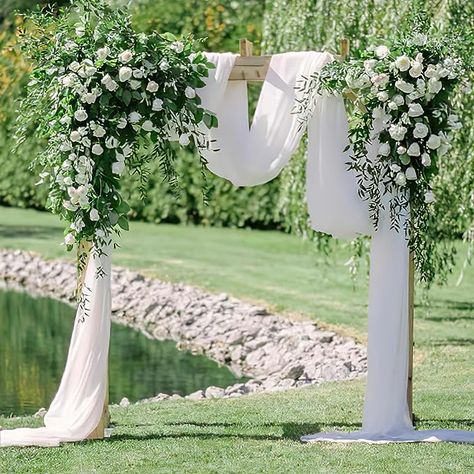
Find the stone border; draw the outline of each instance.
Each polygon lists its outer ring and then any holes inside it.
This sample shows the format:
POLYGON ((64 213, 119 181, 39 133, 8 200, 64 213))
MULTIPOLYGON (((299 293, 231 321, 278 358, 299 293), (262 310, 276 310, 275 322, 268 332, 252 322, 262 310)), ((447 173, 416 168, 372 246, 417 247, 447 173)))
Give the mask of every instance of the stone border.
MULTIPOLYGON (((208 387, 185 397, 191 399, 234 397, 253 393, 284 390, 331 381, 350 380, 367 372, 367 360, 365 348, 351 339, 323 329, 313 322, 291 320, 269 313, 265 308, 246 303, 225 294, 212 294, 190 286, 159 281, 119 267, 114 267, 112 271, 112 318, 114 322, 131 327, 154 339, 176 341, 179 348, 201 353, 218 363, 227 365, 234 374, 250 378, 248 382, 235 384, 226 388, 208 387)), ((21 288, 33 294, 50 297, 74 305, 73 293, 75 288, 76 269, 73 264, 59 260, 46 260, 35 254, 21 251, 0 250, 0 282, 4 288, 16 289, 21 288)), ((178 395, 159 394, 145 402, 182 398, 178 395)), ((124 399, 121 406, 127 406, 128 400, 124 399)))

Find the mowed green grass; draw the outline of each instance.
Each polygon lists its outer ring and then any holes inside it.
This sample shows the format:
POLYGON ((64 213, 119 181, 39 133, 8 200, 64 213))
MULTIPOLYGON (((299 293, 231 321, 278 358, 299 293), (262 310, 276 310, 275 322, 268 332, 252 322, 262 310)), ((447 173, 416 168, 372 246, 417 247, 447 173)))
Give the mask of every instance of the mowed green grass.
MULTIPOLYGON (((331 444, 301 445, 299 435, 325 430, 354 430, 360 426, 363 406, 364 380, 350 382, 329 384, 307 389, 235 399, 197 402, 176 401, 112 410, 112 419, 116 427, 112 439, 64 446, 56 449, 12 448, 0 450, 0 473, 221 473, 261 472, 266 473, 353 473, 474 472, 474 446, 452 444, 404 444, 381 446, 331 444)), ((122 235, 121 248, 114 253, 114 262, 166 280, 186 282, 215 292, 226 292, 250 301, 256 301, 294 317, 310 318, 365 339, 367 284, 365 277, 353 284, 344 265, 350 254, 342 249, 327 261, 306 242, 281 233, 132 223, 131 231, 122 235)), ((474 270, 468 267, 462 285, 456 286, 457 273, 447 287, 433 289, 429 308, 417 304, 415 325, 416 355, 414 405, 420 429, 445 428, 474 430, 474 270)), ((71 258, 60 245, 63 225, 50 214, 0 207, 0 247, 33 250, 49 258, 71 258)), ((0 419, 0 425, 7 427, 39 424, 37 419, 0 419)))

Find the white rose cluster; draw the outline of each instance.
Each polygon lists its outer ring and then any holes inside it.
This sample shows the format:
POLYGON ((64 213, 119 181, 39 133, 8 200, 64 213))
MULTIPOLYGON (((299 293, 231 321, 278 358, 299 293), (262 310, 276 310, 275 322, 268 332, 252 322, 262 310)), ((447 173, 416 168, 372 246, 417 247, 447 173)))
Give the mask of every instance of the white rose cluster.
MULTIPOLYGON (((381 130, 370 138, 379 138, 380 143, 376 155, 392 164, 390 168, 394 183, 400 187, 406 186, 409 181, 417 181, 422 174, 421 169, 431 167, 434 155, 441 157, 449 151, 452 132, 462 127, 459 117, 454 114, 446 114, 446 108, 436 106, 437 96, 444 88, 447 80, 456 79, 459 69, 459 61, 451 58, 443 59, 434 64, 426 59, 430 55, 419 51, 414 54, 401 54, 395 57, 388 47, 383 45, 369 48, 373 55, 372 59, 364 59, 361 69, 351 68, 345 78, 347 87, 351 89, 358 89, 377 105, 372 109, 372 118, 380 124, 375 128, 381 130), (438 130, 443 124, 447 124, 447 130, 438 130), (426 113, 431 113, 435 120, 430 120, 426 113), (370 92, 367 84, 370 80, 370 92)), ((424 47, 428 40, 424 34, 414 34, 411 43, 416 47, 424 47)), ((424 199, 428 203, 434 201, 431 193, 424 199)))
MULTIPOLYGON (((127 205, 122 202, 118 188, 120 177, 131 164, 139 173, 145 165, 145 158, 135 153, 142 139, 148 139, 172 153, 171 141, 175 141, 184 147, 192 144, 203 150, 208 140, 201 127, 208 122, 211 114, 200 106, 196 87, 206 75, 207 63, 202 53, 192 53, 190 41, 136 33, 121 21, 109 20, 101 23, 103 29, 108 28, 108 35, 93 28, 84 19, 56 35, 55 48, 62 47, 65 54, 55 54, 55 59, 41 66, 47 75, 47 85, 52 84, 50 98, 53 108, 53 119, 48 110, 48 122, 42 125, 50 145, 48 159, 40 176, 40 182, 48 182, 50 190, 51 209, 69 222, 63 243, 69 247, 83 238, 95 240, 108 236, 115 225, 126 228, 127 205), (165 132, 173 129, 173 136, 165 132)), ((32 80, 28 87, 39 87, 39 81, 32 80)))

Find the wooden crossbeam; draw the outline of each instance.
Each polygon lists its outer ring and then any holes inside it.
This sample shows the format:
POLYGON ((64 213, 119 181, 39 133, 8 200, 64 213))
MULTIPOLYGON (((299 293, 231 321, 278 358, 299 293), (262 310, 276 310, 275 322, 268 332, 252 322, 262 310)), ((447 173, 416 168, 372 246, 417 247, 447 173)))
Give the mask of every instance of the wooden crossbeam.
MULTIPOLYGON (((236 58, 234 66, 229 77, 230 81, 244 80, 247 81, 264 81, 268 70, 271 58, 271 55, 257 56, 253 56, 253 44, 245 38, 240 40, 240 56, 236 58)), ((340 54, 335 56, 338 60, 344 60, 349 56, 349 41, 346 37, 340 40, 340 54)))

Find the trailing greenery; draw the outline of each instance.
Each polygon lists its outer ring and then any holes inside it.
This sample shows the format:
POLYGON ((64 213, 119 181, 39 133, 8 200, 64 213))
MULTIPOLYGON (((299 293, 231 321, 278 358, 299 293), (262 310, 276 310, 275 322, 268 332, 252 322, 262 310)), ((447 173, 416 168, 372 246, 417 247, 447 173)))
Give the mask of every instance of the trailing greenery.
MULTIPOLYGON (((351 56, 358 57, 370 46, 385 41, 396 41, 400 36, 413 30, 415 22, 423 18, 425 30, 435 37, 460 37, 462 41, 456 43, 456 54, 466 60, 470 59, 474 38, 474 3, 461 0, 356 0, 349 2, 310 0, 300 0, 293 2, 276 0, 267 5, 264 24, 263 49, 269 53, 299 49, 330 50, 337 53, 340 39, 345 36, 351 40, 351 56)), ((472 191, 474 187, 474 118, 473 114, 474 92, 464 90, 454 98, 453 104, 460 112, 464 126, 452 143, 453 147, 432 183, 433 191, 437 198, 432 207, 432 212, 426 219, 427 237, 420 245, 420 258, 431 259, 433 272, 423 274, 427 285, 435 281, 445 282, 448 274, 451 270, 456 249, 451 242, 462 235, 472 243, 474 223, 474 208, 472 191)), ((287 228, 306 231, 309 235, 306 210, 301 204, 304 199, 304 153, 302 152, 293 158, 291 165, 284 170, 281 177, 282 187, 280 199, 281 213, 287 228)), ((466 72, 466 79, 473 79, 472 66, 466 72)), ((327 247, 327 241, 316 234, 318 241, 327 247)), ((360 250, 365 244, 353 244, 360 250)), ((357 266, 355 258, 352 263, 357 266)))
POLYGON ((32 171, 41 170, 38 184, 47 183, 49 188, 47 208, 66 222, 64 243, 69 251, 75 244, 86 241, 94 242, 94 252, 101 253, 105 245, 110 245, 111 231, 127 230, 130 207, 120 192, 120 177, 126 168, 139 178, 139 188, 142 193, 149 174, 147 163, 158 159, 161 175, 175 189, 179 184, 179 175, 176 170, 176 141, 183 147, 193 146, 203 166, 205 161, 200 152, 209 147, 206 130, 217 126, 217 118, 202 107, 195 90, 202 87, 211 65, 202 52, 196 52, 192 37, 178 38, 170 33, 137 33, 132 27, 127 9, 112 9, 102 0, 74 0, 70 9, 59 10, 59 15, 47 10, 27 15, 25 23, 19 30, 22 50, 33 65, 25 95, 20 104, 17 133, 19 147, 33 131, 47 143, 32 161, 32 171))

